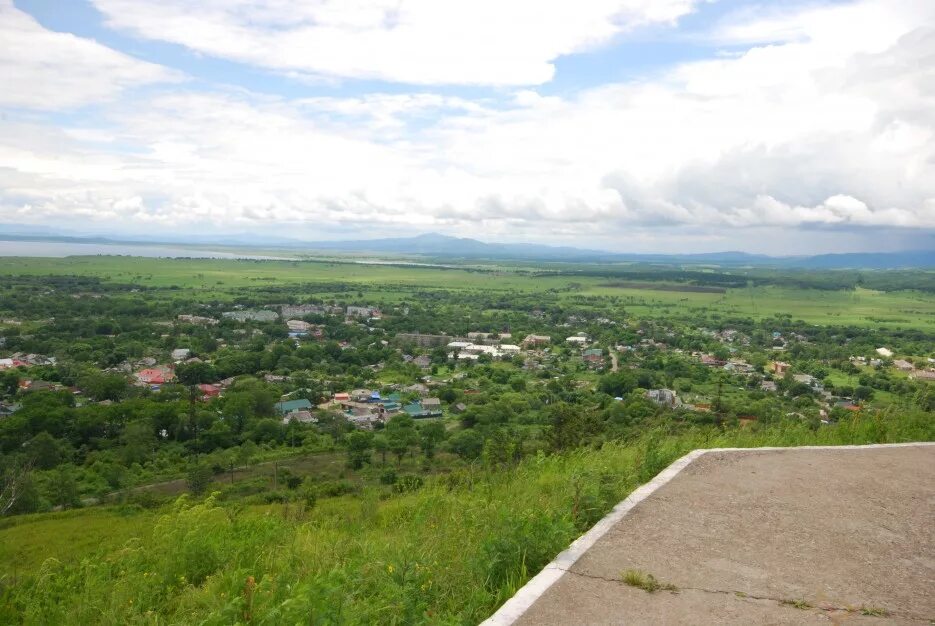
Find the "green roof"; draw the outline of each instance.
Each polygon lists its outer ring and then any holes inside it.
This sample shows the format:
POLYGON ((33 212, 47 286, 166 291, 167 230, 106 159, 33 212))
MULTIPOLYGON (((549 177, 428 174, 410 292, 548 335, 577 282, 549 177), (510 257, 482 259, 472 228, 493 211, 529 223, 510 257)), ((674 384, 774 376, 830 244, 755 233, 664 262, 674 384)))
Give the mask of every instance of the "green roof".
POLYGON ((307 399, 300 399, 296 400, 276 402, 276 409, 279 413, 284 414, 298 410, 307 410, 312 408, 311 402, 307 399))
POLYGON ((403 411, 407 413, 412 416, 421 415, 424 410, 420 403, 412 403, 403 407, 403 411))

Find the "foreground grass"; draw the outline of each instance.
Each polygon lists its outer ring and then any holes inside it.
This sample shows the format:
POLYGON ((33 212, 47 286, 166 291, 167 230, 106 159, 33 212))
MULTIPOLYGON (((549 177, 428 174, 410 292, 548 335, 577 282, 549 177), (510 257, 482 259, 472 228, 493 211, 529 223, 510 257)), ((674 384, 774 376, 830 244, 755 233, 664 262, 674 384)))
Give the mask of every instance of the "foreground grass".
MULTIPOLYGON (((905 416, 855 417, 853 421, 813 431, 796 422, 755 431, 699 429, 672 435, 656 431, 629 445, 617 444, 555 456, 530 458, 508 471, 465 470, 447 477, 432 478, 420 491, 381 501, 374 494, 322 501, 312 512, 293 505, 248 509, 219 505, 212 497, 197 503, 183 497, 140 535, 117 546, 105 546, 69 563, 51 559, 18 579, 0 577, 0 623, 207 624, 362 623, 476 623, 487 616, 560 551, 630 491, 684 453, 698 447, 856 444, 932 439, 935 431, 930 414, 917 413, 905 416)), ((22 542, 30 539, 27 529, 33 525, 25 521, 0 532, 2 542, 16 529, 22 542)), ((40 541, 54 529, 38 525, 31 540, 40 541)))

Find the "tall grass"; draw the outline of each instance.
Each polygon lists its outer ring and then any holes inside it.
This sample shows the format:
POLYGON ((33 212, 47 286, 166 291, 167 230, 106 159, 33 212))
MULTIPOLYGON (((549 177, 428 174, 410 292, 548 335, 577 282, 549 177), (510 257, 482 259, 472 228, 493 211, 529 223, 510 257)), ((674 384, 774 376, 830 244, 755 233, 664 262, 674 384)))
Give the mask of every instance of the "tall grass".
POLYGON ((349 624, 476 623, 487 616, 560 551, 640 483, 689 450, 701 447, 729 447, 854 444, 934 439, 935 429, 931 414, 865 416, 814 431, 800 423, 787 423, 759 430, 700 428, 679 434, 655 431, 630 444, 606 444, 599 450, 584 449, 557 456, 538 455, 506 470, 468 469, 428 480, 421 490, 380 501, 376 493, 323 500, 310 512, 289 504, 249 509, 220 505, 212 496, 198 503, 182 497, 141 538, 128 541, 119 549, 103 550, 69 565, 50 559, 30 575, 15 582, 4 578, 0 601, 0 623, 66 624, 279 623, 349 624))

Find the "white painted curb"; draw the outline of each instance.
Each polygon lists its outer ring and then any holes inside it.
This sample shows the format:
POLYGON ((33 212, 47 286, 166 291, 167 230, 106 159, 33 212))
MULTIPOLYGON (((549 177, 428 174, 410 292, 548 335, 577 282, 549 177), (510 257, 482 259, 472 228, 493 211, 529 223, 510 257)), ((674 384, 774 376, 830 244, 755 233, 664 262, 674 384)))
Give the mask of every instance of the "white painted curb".
POLYGON ((674 478, 685 468, 698 458, 708 453, 727 452, 758 452, 800 450, 857 450, 900 447, 933 446, 935 442, 908 442, 910 443, 824 446, 696 449, 678 459, 649 482, 636 489, 586 533, 577 539, 564 551, 548 564, 480 626, 510 626, 517 620, 556 582, 572 567, 579 558, 637 505, 674 478))

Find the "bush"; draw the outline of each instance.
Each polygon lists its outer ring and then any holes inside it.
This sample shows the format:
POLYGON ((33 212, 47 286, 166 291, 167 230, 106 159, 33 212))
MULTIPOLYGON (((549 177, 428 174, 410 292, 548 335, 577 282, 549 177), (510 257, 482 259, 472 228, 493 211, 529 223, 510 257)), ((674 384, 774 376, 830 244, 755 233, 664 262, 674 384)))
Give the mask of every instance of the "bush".
POLYGON ((414 475, 402 475, 396 482, 392 488, 398 493, 406 493, 415 491, 422 487, 424 483, 424 481, 422 477, 414 475))

